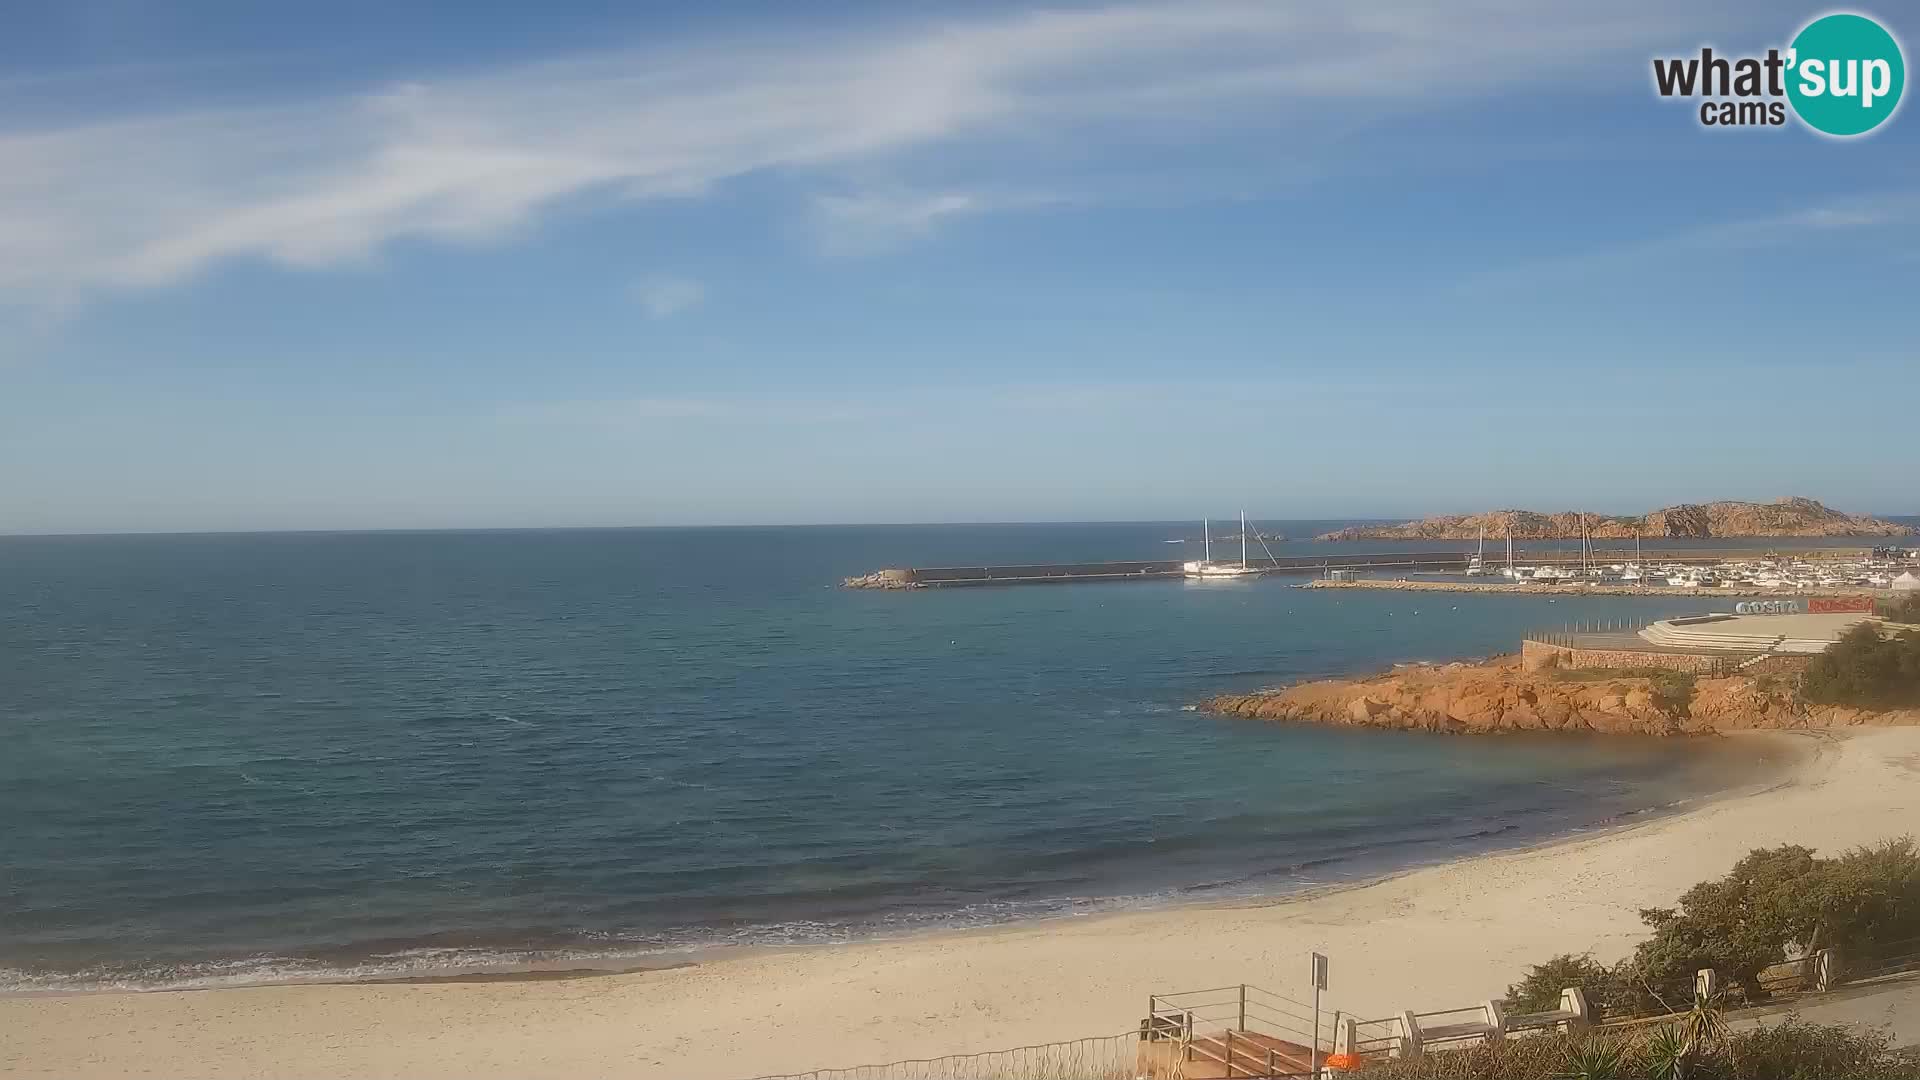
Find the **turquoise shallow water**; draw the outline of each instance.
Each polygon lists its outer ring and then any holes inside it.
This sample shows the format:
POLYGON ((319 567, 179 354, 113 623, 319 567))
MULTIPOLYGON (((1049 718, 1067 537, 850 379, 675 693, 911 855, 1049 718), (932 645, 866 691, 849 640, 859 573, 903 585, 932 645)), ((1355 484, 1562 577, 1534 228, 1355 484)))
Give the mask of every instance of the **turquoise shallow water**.
POLYGON ((552 958, 641 958, 711 945, 789 943, 1295 889, 1588 827, 1742 781, 1752 763, 1720 746, 1632 739, 1466 739, 1280 727, 1182 711, 1202 695, 1419 658, 1444 660, 1510 649, 1522 629, 1584 619, 1641 619, 1712 608, 1710 600, 1311 592, 1279 579, 1193 586, 1180 581, 885 593, 834 589, 839 577, 887 565, 1162 557, 1192 525, 1025 525, 0 539, 0 989, 204 985, 272 979, 426 974, 552 958))

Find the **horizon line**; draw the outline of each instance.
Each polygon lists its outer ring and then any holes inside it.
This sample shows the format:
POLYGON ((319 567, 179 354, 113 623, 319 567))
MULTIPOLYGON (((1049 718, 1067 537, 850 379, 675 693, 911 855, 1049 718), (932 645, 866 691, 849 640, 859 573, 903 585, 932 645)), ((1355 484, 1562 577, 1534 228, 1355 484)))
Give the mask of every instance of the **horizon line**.
MULTIPOLYGON (((269 536, 322 536, 408 534, 511 533, 590 531, 680 531, 705 530, 892 528, 1107 525, 1177 525, 1210 518, 1175 518, 1105 519, 992 519, 896 521, 690 523, 668 524, 458 525, 435 526, 352 527, 54 531, 0 531, 0 540, 164 537, 269 536)), ((1401 524, 1444 515, 1391 516, 1343 516, 1248 519, 1248 523, 1327 522, 1401 524)), ((1859 515, 1900 523, 1920 523, 1920 514, 1867 513, 1859 515)), ((1749 537, 1744 539, 1897 539, 1861 534, 1857 536, 1749 537)), ((1317 537, 1303 537, 1283 542, 1317 542, 1317 537)), ((1500 513, 1510 508, 1472 513, 1500 513)), ((1705 539, 1743 539, 1739 537, 1710 537, 1705 539)), ((1630 517, 1644 515, 1601 515, 1596 516, 1630 517)), ((1687 538, 1647 537, 1656 540, 1687 538)))

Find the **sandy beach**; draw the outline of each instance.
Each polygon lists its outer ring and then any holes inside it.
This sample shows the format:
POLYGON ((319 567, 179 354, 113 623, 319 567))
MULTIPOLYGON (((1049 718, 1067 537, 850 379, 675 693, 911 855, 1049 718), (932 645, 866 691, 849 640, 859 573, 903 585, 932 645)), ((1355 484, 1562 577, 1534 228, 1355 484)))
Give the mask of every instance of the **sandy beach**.
POLYGON ((1499 993, 1531 962, 1555 953, 1590 951, 1606 961, 1624 955, 1641 935, 1636 909, 1671 904, 1687 885, 1722 871, 1751 847, 1800 842, 1826 851, 1900 834, 1920 820, 1920 728, 1844 734, 1754 734, 1807 753, 1779 784, 1763 792, 1710 801, 1688 811, 1528 850, 1473 858, 1313 897, 1228 907, 1186 907, 821 948, 759 951, 678 969, 560 979, 259 987, 205 991, 19 997, 0 1001, 0 1074, 77 1078, 146 1076, 265 1077, 665 1076, 709 1080, 972 1051, 1127 1031, 1136 1024, 1148 995, 1247 981, 1300 996, 1310 949, 1331 956, 1332 984, 1325 1006, 1371 1016, 1465 1004, 1499 993))

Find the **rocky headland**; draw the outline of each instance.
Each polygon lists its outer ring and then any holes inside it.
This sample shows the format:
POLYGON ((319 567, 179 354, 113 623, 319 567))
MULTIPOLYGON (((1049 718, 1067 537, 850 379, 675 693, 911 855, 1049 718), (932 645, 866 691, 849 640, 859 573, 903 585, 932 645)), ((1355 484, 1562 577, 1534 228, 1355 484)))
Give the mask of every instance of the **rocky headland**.
POLYGON ((1666 538, 1891 537, 1914 535, 1914 528, 1862 515, 1849 515, 1808 498, 1788 497, 1769 503, 1726 501, 1672 506, 1640 516, 1612 516, 1572 511, 1545 513, 1522 510, 1500 510, 1476 514, 1435 516, 1395 525, 1356 526, 1320 535, 1319 540, 1469 540, 1483 535, 1489 539, 1578 539, 1583 532, 1596 539, 1666 538))
POLYGON ((1796 692, 1793 679, 1766 675, 1717 677, 1600 671, 1524 670, 1517 656, 1503 656, 1479 663, 1403 665, 1378 676, 1319 680, 1248 694, 1218 695, 1199 704, 1204 711, 1263 720, 1464 734, 1541 731, 1663 735, 1709 734, 1747 729, 1797 729, 1920 724, 1920 710, 1874 711, 1804 702, 1796 692))

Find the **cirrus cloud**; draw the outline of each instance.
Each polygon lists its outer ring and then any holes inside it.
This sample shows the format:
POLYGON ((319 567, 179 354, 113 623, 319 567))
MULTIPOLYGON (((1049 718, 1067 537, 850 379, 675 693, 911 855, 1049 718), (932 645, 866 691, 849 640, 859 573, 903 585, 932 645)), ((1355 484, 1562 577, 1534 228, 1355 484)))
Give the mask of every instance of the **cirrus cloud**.
MULTIPOLYGON (((251 259, 302 269, 363 261, 400 238, 479 243, 509 235, 563 200, 644 201, 695 197, 732 178, 773 171, 844 191, 847 177, 917 149, 966 142, 989 187, 1019 189, 1022 152, 981 152, 995 140, 1117 140, 1149 130, 1163 139, 1202 119, 1282 139, 1339 133, 1386 111, 1434 108, 1437 92, 1454 101, 1632 55, 1690 25, 1713 26, 1717 11, 1674 12, 1655 0, 1603 5, 1530 5, 1478 0, 1435 12, 1422 0, 1392 0, 1360 6, 1197 0, 1177 5, 1134 4, 862 25, 543 61, 278 104, 133 112, 50 126, 0 111, 0 299, 66 305, 103 291, 172 286, 226 260, 251 259)), ((960 185, 941 185, 932 196, 819 196, 813 210, 846 250, 870 250, 929 231, 938 220, 1008 205, 960 185)))

